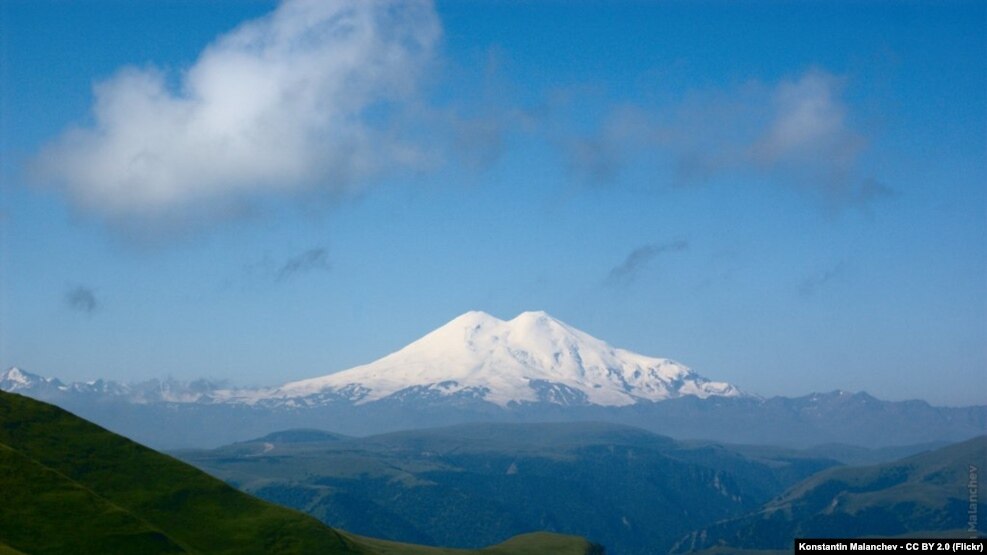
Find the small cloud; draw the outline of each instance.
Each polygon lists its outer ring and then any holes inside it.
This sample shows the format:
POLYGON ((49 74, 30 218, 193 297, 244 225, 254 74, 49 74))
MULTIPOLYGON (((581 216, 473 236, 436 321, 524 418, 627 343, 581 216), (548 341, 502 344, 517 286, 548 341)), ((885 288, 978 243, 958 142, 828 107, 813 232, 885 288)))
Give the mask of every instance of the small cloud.
POLYGON ((607 285, 624 285, 630 283, 648 263, 661 254, 686 250, 690 244, 684 240, 677 240, 668 243, 644 245, 635 249, 629 253, 622 263, 611 269, 606 281, 607 285))
POLYGON ((472 60, 476 67, 483 67, 482 76, 478 78, 451 73, 446 78, 465 94, 444 108, 432 107, 432 117, 426 129, 432 140, 439 139, 441 154, 459 163, 471 171, 484 171, 495 165, 503 155, 512 137, 521 134, 531 134, 537 131, 543 122, 545 106, 526 106, 517 102, 516 93, 504 73, 503 67, 510 64, 510 57, 501 47, 494 45, 487 49, 485 60, 472 60))
POLYGON ((65 302, 67 307, 71 310, 89 315, 95 312, 99 307, 99 303, 96 298, 94 290, 88 287, 82 286, 78 286, 69 290, 65 296, 65 302))
POLYGON ((277 271, 275 281, 282 281, 298 274, 316 271, 329 271, 330 265, 326 249, 321 247, 307 250, 295 256, 288 258, 277 271))
POLYGON ((661 147, 662 136, 664 132, 654 121, 654 117, 641 108, 628 104, 623 104, 613 108, 606 116, 600 128, 594 133, 575 136, 564 136, 555 140, 562 149, 570 173, 594 185, 603 185, 615 181, 626 165, 643 152, 661 147))
POLYGON ((327 249, 322 246, 316 246, 285 258, 276 257, 266 254, 257 261, 244 265, 242 277, 228 280, 222 287, 229 287, 238 282, 244 286, 268 286, 272 284, 279 284, 304 274, 314 272, 326 272, 332 269, 327 249))
POLYGON ((851 190, 851 201, 863 205, 867 205, 879 199, 888 198, 897 196, 898 192, 884 184, 872 178, 867 178, 859 183, 856 187, 851 190))
POLYGON ((821 288, 844 273, 845 263, 841 262, 830 268, 824 270, 808 277, 803 280, 799 287, 799 294, 803 297, 808 297, 813 295, 821 288))
POLYGON ((617 177, 624 164, 620 149, 610 140, 598 137, 584 137, 569 141, 566 145, 566 154, 569 172, 582 176, 590 182, 596 184, 608 183, 614 181, 617 177))
POLYGON ((850 123, 848 116, 848 109, 842 97, 844 79, 814 68, 794 80, 783 81, 771 90, 769 122, 755 142, 747 148, 745 161, 762 172, 779 180, 801 184, 820 195, 826 203, 837 206, 865 205, 892 193, 890 188, 871 177, 861 175, 861 157, 868 144, 866 137, 850 123))

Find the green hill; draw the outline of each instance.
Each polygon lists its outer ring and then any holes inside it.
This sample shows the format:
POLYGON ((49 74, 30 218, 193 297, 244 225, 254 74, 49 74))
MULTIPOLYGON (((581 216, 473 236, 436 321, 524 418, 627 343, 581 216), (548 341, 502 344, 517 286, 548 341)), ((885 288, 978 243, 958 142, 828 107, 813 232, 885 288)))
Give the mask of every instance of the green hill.
MULTIPOLYGON (((822 471, 797 484, 753 514, 725 521, 692 533, 677 545, 677 551, 686 552, 717 546, 754 549, 790 549, 794 537, 931 536, 954 534, 965 536, 970 505, 969 489, 971 466, 975 467, 978 481, 987 461, 987 435, 963 442, 884 464, 858 467, 837 467, 822 471)), ((981 497, 976 501, 979 514, 984 514, 987 507, 981 497)))
POLYGON ((309 516, 253 498, 192 467, 112 433, 53 406, 21 396, 0 392, 0 530, 0 554, 93 553, 312 554, 409 554, 436 555, 458 553, 550 553, 576 555, 598 552, 599 548, 579 538, 542 533, 516 538, 505 544, 471 552, 430 548, 380 541, 335 531, 309 516))

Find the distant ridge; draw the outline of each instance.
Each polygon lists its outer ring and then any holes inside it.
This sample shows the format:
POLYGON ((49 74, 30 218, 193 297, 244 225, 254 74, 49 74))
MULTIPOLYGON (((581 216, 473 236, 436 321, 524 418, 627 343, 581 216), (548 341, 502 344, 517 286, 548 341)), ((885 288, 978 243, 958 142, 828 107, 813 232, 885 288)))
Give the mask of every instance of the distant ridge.
POLYGON ((271 433, 259 438, 247 440, 249 442, 294 444, 333 441, 337 441, 348 438, 346 436, 316 429, 292 429, 271 433))

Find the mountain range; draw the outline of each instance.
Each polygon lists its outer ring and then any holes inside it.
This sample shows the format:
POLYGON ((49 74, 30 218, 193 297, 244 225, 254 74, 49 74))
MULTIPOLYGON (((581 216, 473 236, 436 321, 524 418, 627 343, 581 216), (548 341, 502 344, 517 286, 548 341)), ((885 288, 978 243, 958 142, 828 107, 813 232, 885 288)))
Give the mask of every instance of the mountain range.
POLYGON ((131 384, 102 380, 68 383, 12 368, 0 375, 0 390, 15 392, 55 403, 122 434, 159 448, 220 445, 286 428, 315 427, 358 435, 469 422, 606 421, 638 426, 674 437, 805 446, 831 442, 872 446, 889 446, 966 439, 987 431, 987 406, 934 407, 922 401, 884 402, 864 393, 837 391, 794 398, 762 398, 727 383, 714 381, 673 360, 642 355, 612 346, 542 312, 524 312, 507 322, 477 310, 460 316, 396 352, 368 364, 339 372, 271 387, 239 388, 210 381, 153 380, 131 384))
POLYGON ((204 380, 185 383, 174 380, 153 380, 136 384, 99 380, 66 384, 57 379, 44 378, 13 368, 0 376, 0 390, 54 396, 75 394, 119 397, 134 403, 172 402, 177 403, 236 404, 291 407, 324 405, 343 400, 356 404, 411 397, 481 400, 503 408, 532 402, 568 405, 621 406, 680 397, 743 396, 742 392, 730 384, 709 381, 683 365, 667 359, 648 357, 613 347, 542 312, 525 312, 506 322, 483 312, 474 311, 464 314, 396 352, 371 363, 340 372, 269 388, 239 389, 204 380))

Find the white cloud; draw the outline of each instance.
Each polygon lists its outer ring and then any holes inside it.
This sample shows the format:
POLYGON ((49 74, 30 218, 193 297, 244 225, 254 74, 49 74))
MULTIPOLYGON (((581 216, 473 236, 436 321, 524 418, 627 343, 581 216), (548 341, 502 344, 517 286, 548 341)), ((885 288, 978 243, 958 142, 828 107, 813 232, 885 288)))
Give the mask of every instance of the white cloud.
POLYGON ((818 71, 810 71, 795 80, 784 81, 778 84, 771 93, 773 116, 768 127, 755 147, 755 152, 760 161, 771 164, 790 156, 810 153, 823 149, 829 151, 845 141, 852 145, 858 142, 847 128, 845 120, 845 108, 837 97, 840 81, 831 75, 818 71))
POLYGON ((866 144, 865 138, 848 124, 846 114, 847 110, 840 96, 842 89, 841 80, 825 72, 814 70, 806 73, 796 80, 782 82, 775 87, 770 98, 771 118, 760 136, 747 152, 748 158, 762 168, 771 171, 784 171, 808 184, 829 188, 829 194, 844 195, 849 187, 863 187, 865 181, 854 174, 861 154, 866 144))
POLYGON ((414 103, 417 86, 431 60, 442 30, 431 3, 382 0, 286 0, 273 13, 242 25, 211 43, 192 66, 174 77, 154 68, 127 67, 94 87, 93 125, 69 129, 39 153, 34 166, 41 180, 63 187, 81 207, 111 218, 175 218, 184 213, 232 205, 258 195, 315 190, 336 194, 350 192, 385 170, 422 165, 425 154, 403 138, 397 122, 405 105, 414 103))

